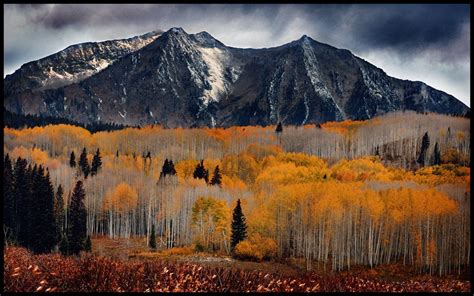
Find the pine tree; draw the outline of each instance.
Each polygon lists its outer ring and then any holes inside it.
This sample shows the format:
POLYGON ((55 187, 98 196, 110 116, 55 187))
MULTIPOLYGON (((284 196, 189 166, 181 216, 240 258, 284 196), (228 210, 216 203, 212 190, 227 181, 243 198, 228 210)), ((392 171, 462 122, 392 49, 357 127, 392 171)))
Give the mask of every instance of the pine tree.
MULTIPOLYGON (((30 239, 30 223, 31 197, 32 195, 30 182, 34 174, 37 174, 32 169, 30 165, 28 165, 26 160, 19 157, 16 162, 15 165, 13 178, 14 190, 13 190, 16 201, 15 213, 16 221, 14 228, 14 234, 17 238, 17 241, 20 246, 28 247, 30 239)), ((36 172, 36 165, 34 169, 36 172)))
POLYGON ((440 165, 441 163, 441 156, 439 148, 438 142, 435 143, 434 152, 433 161, 433 165, 440 165))
POLYGON ((283 127, 281 122, 279 122, 276 128, 275 132, 278 133, 282 133, 283 131, 283 127))
POLYGON ((240 200, 241 199, 238 199, 237 204, 233 211, 233 218, 231 226, 231 248, 233 251, 235 247, 239 242, 244 240, 247 236, 247 229, 246 220, 242 211, 240 200))
POLYGON ((425 164, 426 157, 426 153, 428 150, 430 143, 429 137, 427 132, 426 131, 422 139, 422 141, 421 150, 418 158, 417 161, 421 166, 424 166, 425 164))
POLYGON ((162 170, 160 174, 160 179, 168 175, 176 175, 176 172, 173 161, 171 160, 165 159, 164 163, 162 167, 162 170))
POLYGON ((151 249, 156 250, 156 237, 155 230, 155 226, 153 223, 152 228, 149 240, 149 245, 151 249))
POLYGON ((204 173, 205 173, 204 169, 203 160, 201 160, 196 166, 196 167, 193 173, 193 178, 197 179, 201 179, 204 178, 204 173))
POLYGON ((95 155, 94 156, 92 162, 91 171, 90 169, 91 176, 92 176, 96 175, 101 167, 102 163, 100 153, 99 148, 98 148, 95 155))
POLYGON ((87 236, 84 246, 84 251, 86 252, 90 252, 88 253, 92 252, 92 245, 91 241, 90 236, 87 236))
POLYGON ((166 158, 162 167, 162 170, 160 174, 160 178, 163 177, 164 177, 168 174, 169 170, 169 162, 167 158, 166 158))
POLYGON ((275 131, 277 135, 278 141, 279 139, 279 143, 281 146, 281 135, 283 131, 283 127, 281 122, 279 122, 275 130, 275 131))
POLYGON ((70 155, 70 158, 69 163, 71 168, 72 168, 76 167, 76 163, 74 151, 72 151, 70 155))
POLYGON ((71 201, 68 214, 68 233, 69 253, 75 255, 79 254, 80 251, 84 249, 84 244, 87 237, 87 228, 86 224, 87 218, 87 214, 86 209, 84 204, 85 194, 82 181, 78 180, 72 194, 71 201))
POLYGON ((222 181, 221 180, 222 178, 220 173, 219 166, 216 166, 214 172, 213 176, 210 182, 211 185, 216 185, 221 186, 222 181))
POLYGON ((34 197, 31 201, 30 222, 31 222, 30 227, 31 228, 30 239, 28 246, 34 253, 49 253, 59 242, 60 237, 57 235, 58 233, 54 212, 54 203, 55 197, 53 185, 51 184, 49 172, 45 173, 44 169, 40 164, 33 178, 32 188, 34 197))
POLYGON ((15 235, 14 231, 16 222, 16 217, 15 213, 16 209, 16 200, 14 194, 13 173, 12 164, 8 153, 4 160, 4 172, 3 176, 4 180, 3 184, 4 204, 4 235, 7 237, 4 237, 4 243, 8 240, 13 240, 15 235))
POLYGON ((209 183, 209 171, 205 169, 203 162, 205 160, 201 160, 200 163, 198 163, 193 173, 193 177, 196 179, 204 179, 206 183, 209 183))
POLYGON ((58 240, 60 240, 64 232, 64 226, 65 214, 64 207, 63 190, 61 185, 59 185, 56 192, 55 196, 54 209, 54 214, 56 223, 58 240))
POLYGON ((90 171, 90 168, 87 157, 87 151, 85 147, 84 147, 82 152, 80 156, 79 162, 79 166, 85 178, 89 175, 90 171))

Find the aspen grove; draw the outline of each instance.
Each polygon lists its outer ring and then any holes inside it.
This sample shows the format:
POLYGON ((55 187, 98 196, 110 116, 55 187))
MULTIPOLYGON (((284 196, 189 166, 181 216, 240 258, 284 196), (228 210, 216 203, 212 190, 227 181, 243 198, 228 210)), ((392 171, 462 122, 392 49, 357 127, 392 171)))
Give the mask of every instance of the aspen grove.
MULTIPOLYGON (((470 263, 470 121, 466 118, 410 112, 399 112, 364 121, 329 122, 321 125, 289 126, 246 127, 183 129, 162 129, 160 125, 93 133, 81 127, 63 124, 20 129, 4 128, 4 152, 13 163, 19 158, 46 168, 55 193, 61 185, 61 204, 66 214, 71 204, 71 196, 78 181, 83 182, 87 235, 114 238, 146 237, 148 243, 152 234, 158 249, 193 246, 209 252, 231 253, 232 212, 238 200, 246 219, 246 238, 235 247, 236 256, 261 260, 276 258, 303 258, 309 271, 316 265, 332 270, 345 270, 354 265, 374 266, 395 263, 415 266, 420 272, 442 275, 461 272, 470 263), (91 173, 86 173, 83 168, 89 164, 91 173)), ((59 222, 58 229, 68 229, 68 214, 59 222)))

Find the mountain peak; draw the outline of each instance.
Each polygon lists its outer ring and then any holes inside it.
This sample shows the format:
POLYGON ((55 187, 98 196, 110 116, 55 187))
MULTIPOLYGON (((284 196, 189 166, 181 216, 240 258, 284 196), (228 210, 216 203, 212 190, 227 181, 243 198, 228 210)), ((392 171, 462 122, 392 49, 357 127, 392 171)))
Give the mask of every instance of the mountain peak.
POLYGON ((305 34, 303 35, 302 35, 298 41, 303 42, 307 42, 314 41, 312 38, 305 34))
POLYGON ((214 39, 212 35, 211 36, 208 32, 204 31, 201 31, 203 32, 196 33, 195 36, 200 36, 204 38, 210 38, 214 39))
POLYGON ((182 27, 174 27, 170 29, 169 28, 168 33, 183 34, 187 34, 182 27))
POLYGON ((197 41, 203 45, 209 47, 220 47, 225 45, 207 32, 205 31, 203 31, 192 35, 196 41, 197 41))
POLYGON ((148 37, 155 36, 163 34, 163 32, 165 31, 157 29, 159 30, 154 30, 150 32, 146 33, 142 35, 136 36, 137 37, 143 37, 141 38, 146 37, 144 38, 148 37))
POLYGON ((284 46, 291 46, 289 47, 296 46, 302 46, 302 45, 310 42, 314 40, 305 34, 298 39, 292 41, 288 43, 283 45, 284 46))

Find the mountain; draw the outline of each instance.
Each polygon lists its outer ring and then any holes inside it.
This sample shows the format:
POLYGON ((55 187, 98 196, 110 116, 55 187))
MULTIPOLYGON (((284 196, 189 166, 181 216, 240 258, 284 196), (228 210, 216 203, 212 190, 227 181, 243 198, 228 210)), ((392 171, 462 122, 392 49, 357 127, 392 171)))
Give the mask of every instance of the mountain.
POLYGON ((47 115, 66 118, 84 123, 103 122, 130 125, 159 124, 168 127, 175 127, 251 125, 266 125, 280 122, 296 125, 346 119, 368 119, 380 114, 400 110, 410 110, 458 115, 470 114, 470 109, 454 97, 420 82, 397 79, 389 76, 382 70, 354 55, 349 51, 318 42, 305 35, 299 39, 279 47, 258 49, 241 49, 226 46, 206 32, 187 34, 182 28, 173 28, 166 32, 155 32, 125 40, 75 45, 44 59, 26 64, 4 80, 4 105, 7 110, 21 114, 47 115))
POLYGON ((59 52, 36 61, 30 62, 24 65, 12 75, 7 75, 4 81, 5 82, 4 95, 8 96, 20 93, 28 90, 37 91, 55 88, 80 81, 95 74, 125 55, 139 49, 153 41, 161 35, 162 31, 155 31, 142 35, 127 39, 112 40, 103 42, 90 42, 70 46, 59 52))

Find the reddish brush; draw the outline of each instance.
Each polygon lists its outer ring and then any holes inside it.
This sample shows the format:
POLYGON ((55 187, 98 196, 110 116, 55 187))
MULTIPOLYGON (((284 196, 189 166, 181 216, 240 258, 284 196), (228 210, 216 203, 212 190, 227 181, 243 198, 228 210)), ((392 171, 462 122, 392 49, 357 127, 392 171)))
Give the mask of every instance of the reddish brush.
POLYGON ((87 255, 80 258, 62 256, 57 254, 39 255, 33 255, 24 249, 18 248, 6 248, 4 252, 4 291, 13 292, 30 292, 34 291, 43 292, 93 292, 132 291, 141 292, 184 291, 188 292, 207 291, 219 292, 226 291, 306 291, 373 292, 377 291, 390 292, 422 291, 429 292, 470 292, 470 282, 457 280, 432 278, 421 281, 411 281, 392 282, 349 276, 332 276, 322 277, 315 274, 306 274, 296 277, 282 276, 275 273, 265 273, 256 271, 246 272, 240 270, 228 268, 215 268, 186 263, 174 263, 163 261, 150 260, 134 261, 119 261, 106 258, 87 255))

